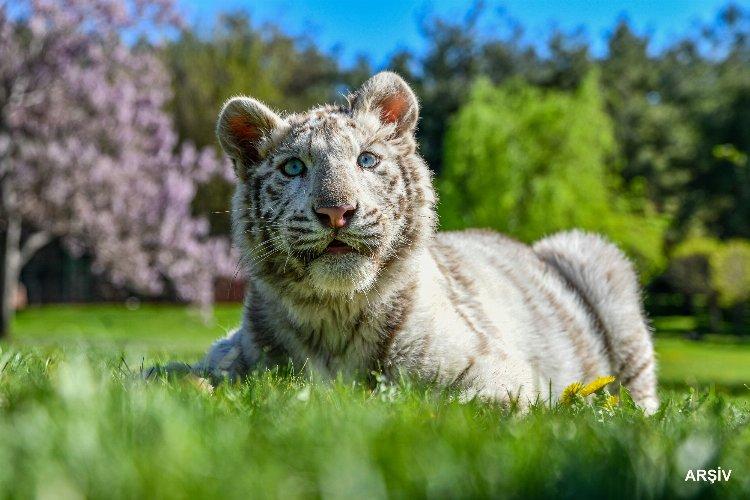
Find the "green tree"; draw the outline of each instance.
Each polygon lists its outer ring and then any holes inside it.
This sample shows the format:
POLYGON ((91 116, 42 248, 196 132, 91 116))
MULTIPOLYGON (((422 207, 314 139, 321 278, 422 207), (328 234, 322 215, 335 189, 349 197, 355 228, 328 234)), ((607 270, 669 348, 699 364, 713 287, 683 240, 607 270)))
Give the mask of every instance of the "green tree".
POLYGON ((256 28, 247 14, 222 15, 208 36, 202 36, 188 29, 165 49, 164 57, 173 77, 173 97, 171 108, 178 126, 181 139, 190 140, 201 146, 215 144, 214 128, 217 111, 225 100, 237 94, 251 95, 276 108, 292 111, 302 110, 316 104, 335 99, 346 77, 335 58, 322 53, 309 41, 288 36, 271 24, 256 28))
POLYGON ((494 84, 501 84, 510 78, 519 77, 545 87, 572 89, 578 86, 591 65, 587 44, 578 33, 566 34, 557 30, 550 35, 547 45, 548 57, 541 57, 534 46, 523 43, 523 30, 517 22, 503 13, 486 9, 482 2, 476 2, 460 19, 426 18, 421 27, 428 51, 420 58, 408 51, 398 51, 390 60, 388 68, 401 74, 414 88, 422 103, 421 118, 417 134, 421 151, 431 169, 439 174, 442 170, 444 142, 448 119, 466 102, 471 84, 480 76, 486 77, 494 84))
POLYGON ((738 332, 746 318, 750 301, 750 241, 741 239, 733 239, 723 242, 711 237, 692 236, 687 238, 675 247, 672 253, 667 276, 672 285, 686 297, 695 312, 707 311, 709 318, 709 329, 714 332, 722 331, 722 309, 729 312, 738 332))
MULTIPOLYGON (((358 76, 370 73, 366 61, 360 60, 350 72, 342 70, 334 56, 324 54, 307 40, 295 38, 285 34, 273 25, 254 26, 248 15, 239 13, 220 17, 212 31, 205 37, 191 30, 186 30, 164 50, 163 57, 172 75, 173 97, 170 106, 180 139, 193 142, 201 146, 215 145, 214 127, 218 111, 225 100, 237 94, 251 95, 278 109, 289 111, 299 111, 321 103, 339 99, 348 86, 360 85, 360 81, 353 81, 358 76)), ((226 212, 233 187, 219 178, 202 187, 198 193, 193 207, 196 212, 208 217, 214 233, 228 234, 230 230, 226 212)))
POLYGON ((721 11, 714 22, 701 27, 697 34, 684 38, 659 57, 659 92, 664 102, 669 103, 683 111, 678 119, 670 121, 670 127, 687 122, 695 132, 694 146, 689 150, 690 166, 686 171, 689 175, 680 194, 679 210, 675 219, 675 229, 681 235, 697 231, 723 238, 750 238, 750 169, 744 159, 750 151, 750 125, 747 118, 750 114, 750 11, 731 5, 721 11))
POLYGON ((539 88, 516 79, 498 88, 486 80, 480 80, 474 85, 467 102, 450 122, 445 141, 444 171, 439 183, 441 196, 440 215, 443 228, 490 227, 529 241, 561 229, 578 227, 607 234, 640 260, 645 271, 651 273, 662 265, 662 237, 666 220, 656 215, 642 196, 624 189, 614 169, 614 142, 612 124, 605 111, 596 72, 591 71, 574 92, 539 88))
POLYGON ((625 20, 618 24, 609 40, 607 57, 601 61, 602 84, 608 111, 614 125, 615 138, 622 165, 621 174, 625 182, 643 186, 647 195, 659 211, 674 215, 679 211, 696 152, 698 137, 694 124, 688 119, 685 107, 666 100, 659 81, 662 70, 660 61, 648 54, 649 39, 635 34, 625 20))

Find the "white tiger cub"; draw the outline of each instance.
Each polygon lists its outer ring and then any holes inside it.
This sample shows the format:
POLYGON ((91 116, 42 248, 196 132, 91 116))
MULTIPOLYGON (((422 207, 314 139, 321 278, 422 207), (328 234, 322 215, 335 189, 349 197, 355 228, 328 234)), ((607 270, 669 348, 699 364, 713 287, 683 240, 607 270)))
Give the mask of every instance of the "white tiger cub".
POLYGON ((404 371, 415 376, 459 389, 463 396, 527 403, 558 396, 568 384, 614 373, 647 412, 657 409, 654 353, 632 264, 615 246, 598 236, 578 231, 557 234, 528 246, 491 231, 435 232, 435 194, 427 166, 417 152, 414 134, 418 118, 418 100, 405 82, 394 73, 382 72, 369 79, 342 107, 327 106, 281 117, 253 98, 237 97, 227 101, 218 118, 217 133, 221 145, 234 164, 238 180, 232 211, 235 242, 243 252, 249 282, 241 328, 215 344, 197 369, 216 377, 238 377, 257 367, 288 363, 322 375, 404 371))

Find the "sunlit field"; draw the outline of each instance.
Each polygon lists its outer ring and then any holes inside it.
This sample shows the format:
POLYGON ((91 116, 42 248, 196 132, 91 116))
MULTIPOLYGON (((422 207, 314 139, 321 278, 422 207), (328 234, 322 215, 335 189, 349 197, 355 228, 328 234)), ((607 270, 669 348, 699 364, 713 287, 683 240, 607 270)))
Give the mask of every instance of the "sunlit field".
MULTIPOLYGON (((198 310, 176 305, 143 304, 131 309, 121 305, 74 305, 33 307, 19 313, 14 324, 14 345, 21 347, 63 345, 93 346, 109 350, 114 349, 125 355, 128 363, 152 362, 178 358, 189 362, 198 360, 210 343, 235 328, 240 320, 241 306, 237 304, 218 304, 214 309, 212 317, 207 322, 198 310)), ((693 341, 683 338, 682 331, 687 331, 692 324, 687 317, 672 317, 654 319, 660 382, 672 388, 684 389, 688 386, 706 388, 718 384, 718 391, 750 396, 750 340, 744 342, 725 336, 707 336, 705 341, 693 341), (668 334, 659 331, 662 327, 669 330, 668 334)))
POLYGON ((174 359, 196 361, 211 340, 229 330, 239 319, 239 306, 218 306, 213 323, 206 324, 198 313, 179 306, 144 305, 132 311, 120 306, 48 307, 21 311, 14 325, 14 340, 0 347, 0 463, 0 495, 79 498, 187 498, 331 497, 335 498, 490 497, 746 497, 750 492, 750 388, 750 345, 733 346, 729 352, 718 342, 690 342, 674 336, 657 340, 664 405, 654 417, 644 417, 622 393, 619 405, 607 408, 602 397, 578 399, 560 406, 542 400, 526 414, 480 402, 460 404, 452 393, 402 380, 394 384, 313 383, 285 373, 260 373, 237 385, 224 384, 213 390, 193 378, 159 379, 145 384, 138 376, 142 366, 174 359), (732 469, 729 482, 704 483, 684 482, 688 469, 732 469))
MULTIPOLYGON (((0 0, 0 499, 531 498, 750 499, 750 2, 739 0, 634 2, 457 0, 350 2, 331 0, 215 2, 203 0, 0 0), (633 306, 634 280, 616 252, 589 236, 552 236, 575 228, 599 235, 617 245, 632 262, 653 329, 661 407, 645 416, 611 373, 587 373, 593 380, 570 381, 564 375, 592 349, 574 330, 602 324, 620 334, 643 325, 633 306), (213 344, 240 324, 242 292, 252 290, 253 311, 278 332, 287 316, 323 326, 269 348, 317 351, 306 365, 259 369, 238 381, 208 381, 189 370, 213 344), (501 370, 509 388, 526 379, 513 363, 515 346, 540 370, 546 365, 522 333, 533 328, 570 329, 576 360, 550 377, 570 383, 557 400, 542 391, 537 401, 507 404, 462 398, 455 385, 485 391, 501 370), (328 342, 331 331, 366 331, 389 337, 375 347, 408 372, 416 358, 443 369, 462 355, 467 363, 448 388, 402 376, 363 372, 361 379, 302 376, 312 364, 355 356, 359 340, 328 342), (434 243, 431 231, 495 231, 530 246, 529 257, 506 239, 468 232, 434 243), (443 342, 431 322, 478 334, 443 342), (510 359, 485 370, 482 355, 497 349, 510 359), (348 307, 346 292, 364 291, 368 308, 348 307), (504 271, 488 282, 483 268, 504 271), (505 287, 519 293, 495 297, 505 287)), ((605 339, 608 355, 641 360, 633 375, 649 369, 652 359, 641 341, 605 339)), ((210 367, 245 362, 228 343, 219 345, 210 367)))

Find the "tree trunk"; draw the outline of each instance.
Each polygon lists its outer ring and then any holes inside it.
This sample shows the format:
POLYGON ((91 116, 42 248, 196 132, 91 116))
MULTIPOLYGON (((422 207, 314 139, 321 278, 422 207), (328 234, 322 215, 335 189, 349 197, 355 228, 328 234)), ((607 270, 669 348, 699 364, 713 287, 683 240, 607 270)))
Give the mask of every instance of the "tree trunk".
POLYGON ((708 305, 709 323, 710 333, 723 333, 723 321, 722 312, 718 301, 718 297, 716 293, 711 293, 709 297, 708 305))
POLYGON ((5 268, 6 228, 2 227, 0 234, 0 340, 1 340, 8 335, 10 320, 6 312, 5 303, 5 275, 6 273, 5 268))
POLYGON ((20 220, 14 217, 9 217, 6 221, 6 227, 4 232, 3 247, 0 251, 2 255, 2 281, 0 284, 0 306, 1 310, 0 315, 0 339, 5 338, 9 335, 11 322, 14 312, 14 301, 17 291, 21 262, 20 239, 21 241, 21 225, 20 220))
POLYGON ((50 242, 52 238, 50 234, 44 231, 38 231, 27 237, 22 246, 22 227, 21 218, 14 216, 8 216, 0 250, 0 261, 2 276, 0 283, 0 339, 9 336, 11 323, 15 310, 15 301, 17 294, 21 270, 37 251, 50 242))

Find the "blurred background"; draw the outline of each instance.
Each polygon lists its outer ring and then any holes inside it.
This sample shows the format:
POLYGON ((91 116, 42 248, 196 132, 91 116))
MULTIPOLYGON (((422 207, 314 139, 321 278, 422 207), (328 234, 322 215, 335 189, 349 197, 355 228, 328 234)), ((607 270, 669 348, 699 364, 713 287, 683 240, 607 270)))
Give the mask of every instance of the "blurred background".
POLYGON ((663 385, 706 384, 731 392, 746 390, 750 371, 750 4, 724 1, 594 2, 581 0, 360 2, 328 1, 213 2, 206 0, 0 0, 0 255, 1 337, 16 342, 112 341, 194 353, 238 322, 243 284, 229 240, 229 204, 233 178, 213 136, 215 117, 223 101, 234 94, 249 94, 278 109, 296 111, 324 102, 338 102, 378 69, 396 70, 413 86, 423 105, 418 135, 421 152, 437 176, 442 230, 487 226, 529 242, 560 229, 579 227, 609 235, 636 261, 646 293, 646 307, 654 322, 663 385))

